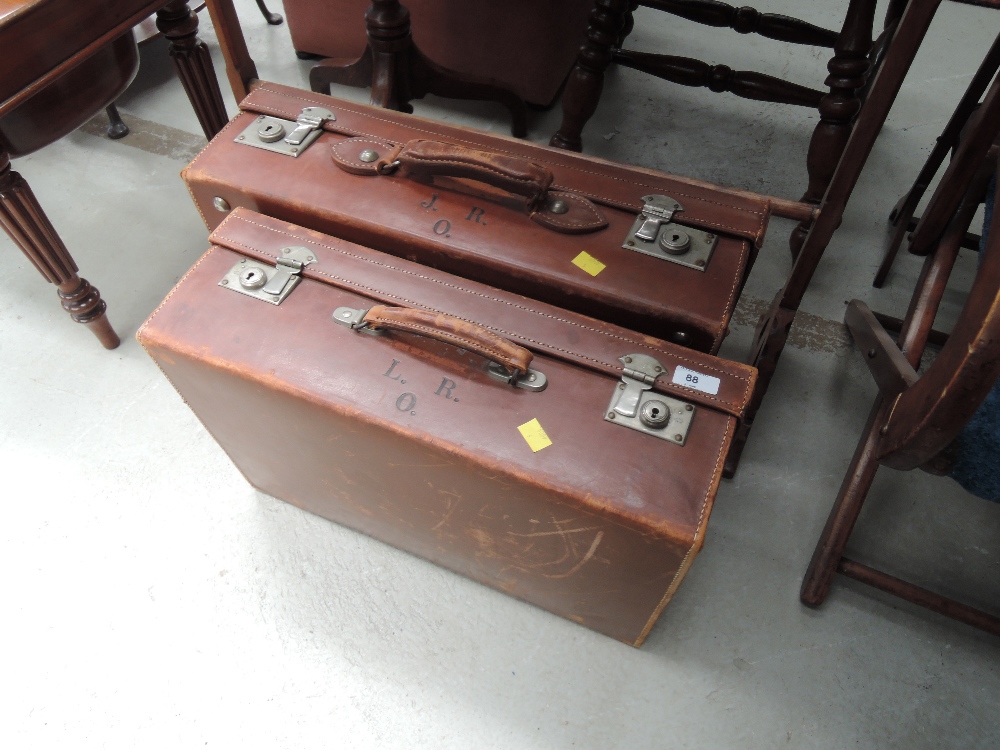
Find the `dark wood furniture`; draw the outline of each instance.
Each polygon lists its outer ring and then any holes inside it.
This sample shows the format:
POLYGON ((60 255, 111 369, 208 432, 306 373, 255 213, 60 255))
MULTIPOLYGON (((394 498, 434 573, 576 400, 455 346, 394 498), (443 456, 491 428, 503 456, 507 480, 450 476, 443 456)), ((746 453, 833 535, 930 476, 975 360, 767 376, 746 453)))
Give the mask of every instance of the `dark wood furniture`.
POLYGON ((284 21, 281 15, 270 11, 265 4, 265 0, 256 0, 256 3, 260 11, 268 24, 273 25, 279 25, 284 21))
POLYGON ((99 3, 74 0, 0 0, 0 75, 0 225, 48 281, 57 285, 62 305, 75 321, 88 325, 105 347, 114 348, 120 342, 106 318, 106 305, 97 290, 78 275, 78 267, 22 176, 11 169, 11 159, 34 151, 63 137, 113 101, 133 77, 138 61, 131 28, 155 11, 159 28, 170 41, 170 53, 206 136, 210 138, 228 121, 208 49, 197 37, 198 20, 186 0, 117 0, 99 3))
MULTIPOLYGON (((878 69, 866 81, 867 93, 860 110, 849 130, 847 143, 811 220, 807 218, 799 225, 805 236, 786 281, 759 322, 755 331, 751 361, 759 370, 758 386, 727 462, 728 474, 734 471, 757 411, 772 378, 800 304, 825 250, 843 217, 844 210, 909 68, 942 0, 910 0, 897 18, 890 21, 882 47, 878 69)), ((800 219, 789 211, 786 204, 774 202, 774 215, 800 219)), ((794 206, 812 207, 810 203, 800 202, 794 206)))
POLYGON ((983 104, 983 115, 970 128, 930 204, 921 224, 929 228, 928 216, 943 227, 930 244, 924 267, 897 338, 890 337, 876 315, 857 299, 849 305, 845 320, 858 347, 863 353, 880 392, 876 400, 839 493, 813 555, 800 594, 803 602, 816 607, 826 599, 837 572, 993 633, 1000 634, 1000 618, 896 578, 845 556, 844 552, 880 464, 903 471, 918 468, 940 457, 966 424, 1000 376, 1000 231, 990 231, 980 268, 963 311, 938 356, 922 376, 916 373, 951 271, 990 178, 996 174, 996 150, 989 147, 1000 131, 1000 83, 994 83, 983 104))
POLYGON ((319 61, 310 72, 310 85, 313 91, 329 94, 331 83, 353 86, 371 86, 371 104, 404 112, 413 112, 409 102, 431 94, 451 98, 497 101, 509 109, 512 117, 512 133, 519 138, 527 135, 526 104, 517 94, 491 81, 479 80, 466 74, 444 68, 427 58, 417 47, 412 38, 409 11, 397 0, 373 0, 365 16, 369 44, 360 59, 352 62, 334 58, 319 61))
MULTIPOLYGON (((872 43, 876 0, 849 0, 841 29, 835 32, 786 16, 762 13, 751 7, 737 7, 715 0, 596 0, 588 31, 563 97, 563 122, 550 141, 552 146, 579 151, 582 147, 582 129, 597 109, 606 68, 613 62, 683 85, 709 88, 713 92, 729 92, 747 99, 818 108, 821 118, 814 131, 807 156, 808 186, 800 201, 814 205, 819 205, 849 137, 852 123, 860 109, 870 70, 877 66, 905 8, 906 0, 891 0, 887 13, 885 26, 879 38, 872 43), (796 44, 832 48, 833 55, 828 65, 827 91, 810 88, 752 71, 735 71, 724 65, 711 65, 689 58, 638 52, 620 48, 632 27, 632 13, 639 5, 673 14, 694 22, 796 44)), ((805 221, 792 233, 791 248, 794 257, 802 246, 809 226, 805 221)))
MULTIPOLYGON (((533 109, 549 109, 561 95, 563 84, 574 63, 594 0, 404 0, 410 13, 411 31, 423 54, 441 66, 509 89, 533 109)), ((368 44, 365 16, 372 0, 283 0, 285 18, 293 46, 299 59, 315 61, 326 58, 343 58, 342 62, 354 61, 361 56, 368 44)))
MULTIPOLYGON (((957 146, 964 129, 979 106, 981 98, 1000 69, 1000 36, 998 36, 984 58, 948 123, 936 140, 935 144, 909 191, 899 200, 890 215, 887 239, 884 255, 873 281, 873 286, 879 288, 883 286, 894 261, 907 235, 918 227, 921 220, 915 214, 918 204, 946 158, 957 146)), ((965 243, 966 247, 978 248, 978 237, 969 237, 965 243)), ((988 3, 993 7, 1000 7, 1000 3, 988 3)), ((922 234, 926 243, 926 231, 922 234)))
MULTIPOLYGON (((140 47, 144 44, 160 37, 161 33, 156 24, 156 15, 153 14, 135 26, 134 31, 138 43, 140 47)), ((280 25, 284 20, 280 14, 270 12, 265 5, 263 0, 257 0, 258 6, 266 22, 271 25, 280 25)), ((206 7, 204 0, 198 0, 192 6, 194 11, 198 13, 206 7)))

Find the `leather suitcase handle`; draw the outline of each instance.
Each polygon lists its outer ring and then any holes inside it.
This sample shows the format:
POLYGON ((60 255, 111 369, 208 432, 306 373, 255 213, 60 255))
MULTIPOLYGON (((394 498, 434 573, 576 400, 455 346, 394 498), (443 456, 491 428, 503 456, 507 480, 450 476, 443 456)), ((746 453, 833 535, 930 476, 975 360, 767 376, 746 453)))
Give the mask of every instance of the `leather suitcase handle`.
MULTIPOLYGON (((608 225, 607 219, 589 199, 580 194, 552 188, 554 177, 549 169, 528 159, 436 141, 417 139, 402 145, 381 141, 369 136, 357 136, 334 142, 331 147, 331 156, 337 167, 347 173, 360 176, 391 175, 398 171, 403 179, 411 178, 425 182, 436 176, 469 179, 498 188, 508 195, 518 195, 527 199, 525 205, 529 219, 550 230, 566 234, 581 234, 598 231, 608 225)), ((502 195, 488 195, 486 199, 506 203, 502 195)))
POLYGON ((552 172, 547 168, 522 158, 503 155, 452 144, 426 140, 413 140, 404 145, 391 162, 387 160, 379 165, 380 172, 391 166, 400 166, 409 174, 417 176, 442 176, 473 179, 527 198, 530 206, 539 205, 543 200, 554 179, 552 172))
POLYGON ((511 373, 519 377, 527 373, 532 357, 531 352, 499 336, 484 328, 455 317, 416 309, 376 305, 369 309, 361 321, 373 330, 386 329, 397 330, 425 336, 467 349, 503 366, 511 373))

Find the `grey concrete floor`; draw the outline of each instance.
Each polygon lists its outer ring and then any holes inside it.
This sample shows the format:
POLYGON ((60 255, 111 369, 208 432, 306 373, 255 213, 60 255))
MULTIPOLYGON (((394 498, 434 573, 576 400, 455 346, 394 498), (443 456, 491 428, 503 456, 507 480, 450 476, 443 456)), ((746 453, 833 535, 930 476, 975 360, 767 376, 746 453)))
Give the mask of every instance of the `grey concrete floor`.
MULTIPOLYGON (((643 648, 635 650, 256 492, 249 487, 131 337, 139 325, 206 247, 206 233, 177 173, 204 142, 160 41, 145 47, 140 75, 119 103, 134 133, 119 143, 101 137, 100 120, 14 165, 31 184, 88 278, 102 290, 124 344, 107 353, 60 309, 53 291, 6 238, 0 239, 0 474, 2 481, 0 742, 4 747, 481 748, 994 748, 1000 744, 1000 641, 843 579, 818 611, 799 605, 799 583, 876 391, 840 323, 846 298, 861 297, 881 311, 902 313, 920 265, 904 256, 884 291, 870 287, 889 209, 913 177, 1000 25, 1000 12, 946 3, 913 69, 804 304, 800 334, 786 351, 737 477, 721 486, 703 552, 643 648)), ((804 188, 804 155, 816 114, 671 86, 627 70, 613 70, 585 138, 589 153, 793 198, 804 188)), ((969 496, 950 480, 883 471, 850 547, 855 556, 986 608, 1000 609, 1000 508, 969 496)), ((641 10, 631 47, 705 56, 736 68, 764 67, 802 84, 825 76, 825 53, 715 32, 641 10)), ((792 223, 775 219, 723 354, 745 358, 755 311, 773 295, 790 265, 785 243, 792 223)), ((286 27, 266 27, 250 0, 238 0, 250 45, 263 78, 305 87, 309 65, 295 59, 286 27)), ((432 99, 416 104, 418 114, 504 132, 508 122, 498 106, 432 99)), ((773 0, 763 5, 834 26, 844 4, 773 0)), ((959 308, 976 261, 964 255, 941 317, 945 326, 959 308)), ((532 114, 530 138, 543 143, 558 125, 559 111, 532 114)), ((216 40, 205 15, 202 35, 214 49, 216 40)), ((364 90, 337 90, 338 95, 365 101, 364 90)))

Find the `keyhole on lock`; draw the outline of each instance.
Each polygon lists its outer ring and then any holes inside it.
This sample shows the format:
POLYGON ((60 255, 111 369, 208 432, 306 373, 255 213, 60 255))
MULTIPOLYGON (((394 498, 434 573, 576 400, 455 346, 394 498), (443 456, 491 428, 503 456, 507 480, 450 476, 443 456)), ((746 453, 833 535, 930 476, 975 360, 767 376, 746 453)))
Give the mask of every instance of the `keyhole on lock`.
POLYGON ((640 421, 646 426, 652 429, 661 429, 666 426, 670 418, 670 410, 664 402, 657 400, 651 400, 644 403, 640 411, 640 421))
POLYGON ((280 140, 285 134, 285 128, 279 123, 271 121, 261 126, 258 130, 258 136, 262 142, 271 143, 280 140))
POLYGON ((266 283, 267 278, 263 270, 256 268, 248 268, 240 274, 239 281, 242 287, 249 290, 253 290, 261 288, 266 283))
POLYGON ((682 230, 675 229, 664 231, 660 238, 659 242, 660 248, 670 255, 679 255, 688 251, 691 246, 690 236, 682 230))

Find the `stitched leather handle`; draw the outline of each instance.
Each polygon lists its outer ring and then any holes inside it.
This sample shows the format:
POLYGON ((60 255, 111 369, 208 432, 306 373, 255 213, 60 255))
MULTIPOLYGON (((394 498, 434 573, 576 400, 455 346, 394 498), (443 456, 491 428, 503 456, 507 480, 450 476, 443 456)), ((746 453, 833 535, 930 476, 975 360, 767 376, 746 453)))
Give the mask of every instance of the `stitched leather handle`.
POLYGON ((391 307, 378 305, 369 309, 362 321, 374 330, 383 329, 397 330, 430 337, 474 352, 505 367, 508 371, 518 376, 525 375, 532 359, 531 352, 479 326, 451 316, 416 309, 391 307))
POLYGON ((405 144, 394 158, 407 173, 417 176, 442 176, 473 179, 527 198, 531 206, 541 203, 554 179, 551 171, 545 167, 525 159, 446 143, 426 140, 414 140, 405 144))

